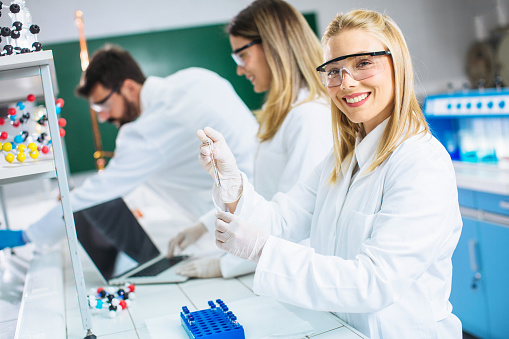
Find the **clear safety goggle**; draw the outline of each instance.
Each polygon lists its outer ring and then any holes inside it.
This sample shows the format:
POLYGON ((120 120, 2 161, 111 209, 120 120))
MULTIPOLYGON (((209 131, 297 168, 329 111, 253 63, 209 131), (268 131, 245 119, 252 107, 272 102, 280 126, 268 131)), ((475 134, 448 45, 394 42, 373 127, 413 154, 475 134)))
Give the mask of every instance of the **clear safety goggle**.
POLYGON ((263 42, 259 39, 255 39, 249 43, 233 51, 231 55, 236 64, 241 67, 245 67, 245 53, 240 53, 242 52, 248 48, 256 44, 263 42))
POLYGON ((110 92, 105 98, 98 102, 94 103, 90 102, 89 105, 95 112, 99 113, 105 110, 108 110, 109 108, 108 101, 115 92, 118 92, 119 88, 119 86, 117 86, 110 91, 110 92))
POLYGON ((358 81, 366 79, 384 70, 384 64, 380 57, 386 55, 391 55, 391 51, 380 51, 376 52, 372 52, 347 55, 332 59, 321 65, 316 68, 324 85, 327 87, 336 87, 341 85, 345 76, 345 72, 349 74, 354 80, 358 81))

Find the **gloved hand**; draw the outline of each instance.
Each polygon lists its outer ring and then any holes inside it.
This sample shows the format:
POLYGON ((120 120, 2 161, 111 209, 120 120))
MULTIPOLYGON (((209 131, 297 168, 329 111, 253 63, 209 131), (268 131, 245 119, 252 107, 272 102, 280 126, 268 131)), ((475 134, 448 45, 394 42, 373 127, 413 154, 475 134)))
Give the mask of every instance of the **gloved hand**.
POLYGON ((222 134, 209 127, 206 127, 202 130, 197 130, 197 136, 202 142, 200 149, 199 159, 202 166, 216 180, 213 167, 211 153, 211 147, 217 169, 219 173, 221 198, 224 203, 233 203, 239 200, 242 190, 242 178, 233 154, 229 148, 222 134), (212 141, 212 147, 208 146, 212 141))
POLYGON ((170 240, 169 245, 169 249, 167 254, 167 258, 173 258, 176 247, 182 250, 186 248, 190 245, 196 242, 201 236, 207 232, 206 228, 200 221, 199 223, 184 230, 178 233, 176 237, 170 240))
POLYGON ((176 273, 185 276, 201 278, 208 278, 221 277, 222 275, 220 265, 220 258, 202 258, 200 259, 194 260, 186 264, 181 266, 176 269, 176 273))
POLYGON ((217 218, 215 223, 216 227, 215 235, 216 239, 216 244, 219 248, 243 259, 249 260, 257 263, 261 255, 264 246, 269 236, 269 234, 238 217, 228 212, 221 212, 223 211, 215 213, 217 218))
POLYGON ((23 231, 19 230, 18 231, 8 230, 0 230, 0 250, 4 249, 5 248, 10 248, 24 245, 27 243, 26 242, 23 237, 23 231))

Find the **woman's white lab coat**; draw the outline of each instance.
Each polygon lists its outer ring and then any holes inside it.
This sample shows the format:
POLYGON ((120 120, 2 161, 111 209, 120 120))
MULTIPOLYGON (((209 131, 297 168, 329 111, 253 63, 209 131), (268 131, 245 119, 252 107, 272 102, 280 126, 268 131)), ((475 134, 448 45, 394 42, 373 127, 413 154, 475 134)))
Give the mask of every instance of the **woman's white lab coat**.
POLYGON ((272 296, 281 301, 316 310, 335 312, 352 326, 371 338, 461 338, 461 323, 451 312, 452 308, 448 300, 450 294, 452 270, 451 257, 460 235, 462 223, 459 210, 454 170, 449 155, 440 143, 430 135, 413 137, 405 141, 379 166, 372 173, 366 173, 387 122, 386 120, 365 137, 355 148, 355 155, 345 160, 344 171, 336 184, 332 185, 328 183, 334 164, 332 152, 305 182, 297 185, 287 194, 278 193, 270 203, 257 194, 249 184, 245 185, 236 213, 259 227, 270 228, 271 235, 265 245, 254 276, 254 290, 256 294, 272 296), (308 236, 312 239, 310 248, 294 243, 308 236), (352 172, 357 160, 360 170, 351 182, 352 172))
MULTIPOLYGON (((259 143, 254 162, 254 177, 253 182, 255 190, 266 199, 270 200, 277 192, 287 192, 299 181, 305 180, 325 157, 332 147, 332 128, 330 112, 330 104, 323 97, 304 103, 300 103, 309 96, 308 88, 301 88, 296 103, 289 112, 279 129, 272 139, 259 143)), ((223 277, 227 278, 253 272, 256 266, 252 262, 243 260, 232 255, 226 254, 221 259, 221 270, 223 277)))

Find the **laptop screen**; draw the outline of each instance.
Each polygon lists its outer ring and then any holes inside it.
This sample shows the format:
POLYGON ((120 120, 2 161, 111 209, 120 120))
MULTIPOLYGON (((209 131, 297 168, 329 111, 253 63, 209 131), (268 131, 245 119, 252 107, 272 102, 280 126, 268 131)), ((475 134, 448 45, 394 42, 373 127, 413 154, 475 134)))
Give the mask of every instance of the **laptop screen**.
POLYGON ((81 244, 100 272, 107 281, 151 260, 159 255, 159 251, 121 198, 118 198, 74 213, 77 236, 81 244))

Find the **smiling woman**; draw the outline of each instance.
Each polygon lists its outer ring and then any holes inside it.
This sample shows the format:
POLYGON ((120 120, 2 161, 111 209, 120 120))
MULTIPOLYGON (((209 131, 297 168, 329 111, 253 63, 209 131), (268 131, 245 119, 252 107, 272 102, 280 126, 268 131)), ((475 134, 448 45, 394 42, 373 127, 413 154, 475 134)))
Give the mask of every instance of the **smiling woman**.
POLYGON ((324 46, 324 55, 326 59, 332 61, 321 66, 328 74, 335 74, 331 68, 339 65, 339 74, 327 84, 329 94, 336 107, 347 116, 350 121, 362 125, 366 134, 392 114, 393 106, 393 99, 394 91, 392 62, 389 57, 390 53, 383 51, 386 47, 373 35, 362 30, 348 30, 338 35, 330 38, 324 46), (366 51, 374 51, 366 55, 366 51), (342 81, 332 81, 338 78, 342 81))
MULTIPOLYGON (((411 58, 401 31, 390 17, 373 11, 358 10, 337 15, 329 25, 322 40, 326 62, 318 68, 332 101, 334 149, 306 180, 299 183, 285 194, 279 193, 269 202, 257 193, 243 174, 240 198, 234 202, 222 200, 230 212, 219 212, 215 234, 218 247, 239 257, 257 262, 253 290, 256 294, 274 297, 281 301, 316 310, 334 311, 342 319, 370 338, 461 338, 461 323, 453 313, 449 300, 452 272, 451 258, 458 241, 462 227, 454 169, 448 152, 430 133, 414 93, 411 58), (310 237, 311 248, 298 244, 306 235, 310 237)), ((236 164, 220 159, 228 159, 229 150, 220 134, 211 129, 205 129, 197 135, 202 141, 209 137, 221 149, 214 154, 219 172, 228 170, 231 176, 236 164)), ((203 167, 209 166, 210 156, 206 151, 199 156, 203 167)), ((214 187, 214 196, 220 199, 220 189, 214 187)))

